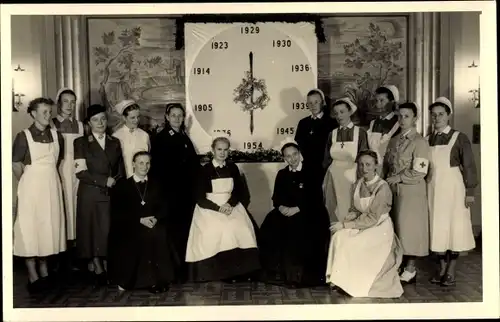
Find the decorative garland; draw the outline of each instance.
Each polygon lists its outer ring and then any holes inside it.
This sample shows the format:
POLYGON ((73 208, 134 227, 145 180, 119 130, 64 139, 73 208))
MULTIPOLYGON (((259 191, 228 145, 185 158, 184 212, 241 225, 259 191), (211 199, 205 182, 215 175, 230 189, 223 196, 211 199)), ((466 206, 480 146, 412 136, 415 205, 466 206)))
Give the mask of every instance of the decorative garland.
POLYGON ((315 24, 315 32, 319 43, 326 43, 326 37, 324 32, 323 23, 321 16, 310 14, 230 14, 225 15, 186 15, 181 18, 176 19, 175 44, 176 50, 181 50, 184 46, 184 23, 251 23, 253 24, 267 22, 275 22, 294 23, 309 22, 315 24))
MULTIPOLYGON (((280 151, 273 149, 259 149, 253 152, 247 152, 236 150, 230 150, 229 153, 228 160, 229 160, 235 163, 250 163, 273 162, 284 162, 283 158, 280 151)), ((213 155, 211 151, 206 154, 200 156, 202 162, 208 162, 213 159, 213 155)))

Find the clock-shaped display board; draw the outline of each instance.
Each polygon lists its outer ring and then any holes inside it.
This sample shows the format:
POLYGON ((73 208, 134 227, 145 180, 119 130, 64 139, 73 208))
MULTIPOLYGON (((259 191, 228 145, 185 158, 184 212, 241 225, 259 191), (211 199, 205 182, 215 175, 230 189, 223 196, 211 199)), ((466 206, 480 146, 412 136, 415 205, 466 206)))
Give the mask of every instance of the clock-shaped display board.
POLYGON ((185 23, 186 95, 186 109, 190 121, 189 134, 199 154, 204 154, 209 151, 213 137, 222 132, 229 136, 231 143, 231 149, 250 152, 260 149, 276 149, 281 141, 287 137, 294 137, 298 121, 309 114, 306 104, 306 93, 317 86, 317 41, 314 23, 305 22, 301 23, 264 22, 255 24, 237 23, 185 23))

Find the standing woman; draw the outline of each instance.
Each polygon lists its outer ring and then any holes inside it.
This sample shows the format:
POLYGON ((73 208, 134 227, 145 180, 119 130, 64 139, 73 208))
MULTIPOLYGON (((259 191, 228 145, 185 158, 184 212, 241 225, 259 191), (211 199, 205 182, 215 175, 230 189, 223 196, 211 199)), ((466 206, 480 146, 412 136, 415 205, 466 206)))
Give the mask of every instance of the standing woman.
POLYGON ((29 278, 28 291, 33 292, 41 290, 47 285, 48 269, 46 257, 57 254, 66 250, 66 235, 62 186, 58 172, 58 168, 64 156, 64 140, 61 134, 50 128, 51 113, 54 102, 50 99, 44 98, 37 98, 30 102, 27 111, 35 121, 30 127, 17 134, 13 147, 13 173, 19 181, 17 194, 18 200, 17 214, 14 219, 13 238, 13 255, 25 258, 29 278), (37 258, 38 260, 39 270, 37 270, 37 258))
POLYGON ((323 187, 325 202, 328 211, 332 222, 342 221, 346 216, 351 205, 350 191, 357 178, 357 170, 356 159, 359 152, 368 149, 368 142, 366 130, 354 125, 351 119, 352 114, 357 110, 357 106, 348 98, 343 98, 334 102, 332 108, 333 112, 340 127, 331 132, 328 138, 324 155, 323 168, 328 169, 324 179, 323 187))
POLYGON ((123 125, 113 133, 113 136, 120 140, 126 172, 126 178, 130 177, 134 174, 132 158, 136 152, 143 151, 150 151, 150 141, 148 133, 138 127, 140 120, 140 107, 132 100, 124 100, 115 105, 115 111, 123 117, 123 125))
POLYGON ((378 164, 382 165, 389 141, 394 135, 398 133, 399 127, 398 118, 395 113, 399 99, 399 90, 393 85, 387 85, 378 88, 375 92, 376 104, 376 108, 383 111, 382 115, 371 121, 367 132, 368 136, 368 141, 370 149, 376 152, 379 157, 378 164))
POLYGON ((440 96, 429 108, 434 131, 428 138, 430 149, 430 169, 428 181, 428 195, 430 215, 430 250, 436 252, 440 261, 440 268, 438 274, 431 279, 431 283, 439 283, 445 286, 455 285, 455 271, 456 261, 460 252, 472 250, 475 246, 471 220, 470 209, 474 202, 474 190, 477 185, 477 175, 475 162, 470 142, 466 135, 453 129, 449 125, 449 118, 452 113, 452 103, 446 98, 440 96))
POLYGON ((317 187, 318 193, 321 193, 321 187, 325 173, 322 164, 324 156, 324 152, 328 136, 331 131, 338 126, 336 120, 331 118, 327 111, 326 101, 324 93, 319 89, 311 89, 307 95, 307 107, 312 114, 300 120, 298 124, 295 136, 295 140, 298 144, 301 150, 304 160, 304 167, 311 169, 311 174, 314 179, 314 185, 317 187))
POLYGON ((194 209, 196 202, 195 196, 196 178, 200 168, 200 161, 193 144, 185 130, 185 111, 181 104, 173 103, 167 105, 165 113, 166 124, 163 130, 153 138, 151 152, 151 176, 160 182, 163 196, 169 200, 170 212, 166 219, 168 233, 171 237, 176 249, 177 255, 180 260, 177 275, 182 283, 187 280, 187 270, 185 262, 186 247, 194 209))
POLYGON ((78 186, 78 180, 75 173, 74 160, 74 148, 73 143, 75 139, 84 135, 83 123, 75 119, 75 110, 77 97, 73 90, 68 88, 61 88, 56 95, 56 102, 58 111, 58 115, 52 121, 58 132, 61 133, 64 139, 64 157, 60 165, 59 170, 63 186, 66 218, 66 235, 68 242, 68 248, 72 250, 75 246, 76 236, 76 207, 77 203, 76 198, 78 186))
POLYGON ((400 134, 391 139, 385 156, 383 173, 387 174, 387 182, 391 187, 394 198, 392 213, 392 217, 395 224, 395 230, 402 243, 404 254, 407 260, 403 271, 400 277, 403 283, 414 283, 416 279, 416 257, 423 257, 429 255, 429 214, 427 204, 427 189, 425 179, 428 171, 429 161, 429 147, 427 141, 416 131, 415 123, 418 118, 418 109, 415 103, 405 103, 399 106, 399 123, 401 130, 400 134))
POLYGON ((329 239, 329 218, 321 196, 311 189, 312 178, 307 170, 303 168, 301 152, 295 141, 285 141, 281 148, 281 152, 288 166, 279 171, 276 177, 273 196, 274 209, 267 215, 260 229, 259 236, 259 248, 266 281, 281 283, 294 287, 303 287, 316 286, 324 284, 324 274, 326 263, 326 251, 329 239))
POLYGON ((244 191, 243 181, 237 166, 233 163, 226 161, 229 153, 230 143, 228 137, 216 137, 212 143, 213 160, 202 167, 199 175, 197 187, 197 203, 194 211, 185 258, 188 263, 189 276, 191 281, 200 282, 223 280, 233 282, 244 279, 248 280, 260 267, 256 236, 252 220, 241 202, 244 191))
POLYGON ((90 127, 90 133, 74 141, 75 161, 76 176, 80 181, 78 189, 77 210, 77 250, 81 258, 93 261, 96 282, 100 285, 106 285, 107 281, 105 260, 107 256, 108 235, 110 223, 110 199, 111 191, 117 180, 125 175, 121 146, 119 140, 106 134, 107 126, 107 117, 105 107, 98 105, 91 105, 87 110, 87 116, 85 121, 90 127))

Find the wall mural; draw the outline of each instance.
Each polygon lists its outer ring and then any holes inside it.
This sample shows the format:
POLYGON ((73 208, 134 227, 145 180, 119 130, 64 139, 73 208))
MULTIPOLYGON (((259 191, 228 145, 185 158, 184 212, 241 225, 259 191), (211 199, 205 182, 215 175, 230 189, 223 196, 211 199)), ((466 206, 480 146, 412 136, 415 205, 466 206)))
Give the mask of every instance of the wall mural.
POLYGON ((345 96, 350 97, 358 106, 357 118, 356 122, 362 126, 369 125, 370 120, 379 115, 381 111, 375 110, 373 93, 379 85, 390 84, 397 86, 400 92, 400 101, 406 100, 406 96, 408 84, 408 16, 368 16, 364 17, 337 17, 327 18, 323 20, 325 34, 328 42, 318 44, 318 86, 333 100, 345 96))
MULTIPOLYGON (((110 115, 110 126, 116 126, 120 117, 111 109, 120 99, 135 99, 144 111, 140 127, 153 134, 163 127, 164 120, 163 116, 165 104, 172 102, 179 102, 185 105, 185 85, 184 50, 175 50, 175 20, 166 18, 88 18, 89 69, 91 103, 100 103, 106 106, 110 115)), ((405 101, 408 84, 408 16, 355 16, 351 17, 335 17, 322 19, 327 42, 318 44, 318 85, 332 101, 345 95, 354 100, 359 107, 355 122, 364 126, 381 112, 374 109, 373 92, 381 84, 395 84, 400 91, 400 100, 405 101)))
POLYGON ((184 50, 175 50, 175 20, 154 18, 136 19, 90 18, 88 22, 90 81, 91 95, 90 102, 104 104, 110 114, 110 126, 116 126, 120 118, 112 109, 115 104, 124 99, 134 99, 142 107, 142 114, 141 127, 152 134, 163 126, 165 104, 173 102, 185 103, 184 66, 184 50))

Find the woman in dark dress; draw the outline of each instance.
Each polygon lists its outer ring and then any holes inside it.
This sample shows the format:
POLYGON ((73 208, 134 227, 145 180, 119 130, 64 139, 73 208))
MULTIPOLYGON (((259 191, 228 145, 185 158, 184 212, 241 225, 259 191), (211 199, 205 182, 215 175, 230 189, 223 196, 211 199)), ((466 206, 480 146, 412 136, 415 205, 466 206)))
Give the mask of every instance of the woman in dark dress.
POLYGON ((211 162, 204 165, 200 172, 197 187, 197 204, 194 210, 193 219, 190 230, 186 254, 188 265, 190 280, 197 282, 224 280, 232 283, 243 279, 248 280, 260 267, 255 230, 249 214, 241 203, 243 193, 243 182, 237 166, 227 161, 230 142, 226 137, 217 137, 212 144, 214 158, 211 162))
POLYGON ((332 130, 338 127, 337 121, 331 117, 326 111, 327 107, 324 93, 319 89, 311 89, 307 95, 307 106, 311 115, 304 118, 299 121, 296 132, 295 139, 301 149, 304 160, 304 167, 308 169, 313 177, 315 186, 321 195, 321 188, 326 170, 322 165, 328 137, 332 130))
POLYGON ((145 151, 135 153, 132 159, 134 174, 129 178, 118 182, 113 192, 112 199, 112 211, 109 238, 109 270, 110 282, 117 285, 120 290, 140 288, 149 288, 152 293, 165 292, 168 288, 168 283, 174 279, 174 264, 171 248, 168 241, 165 227, 166 203, 154 178, 147 178, 150 166, 150 154, 145 151))
POLYGON ((117 181, 125 175, 121 146, 119 140, 107 134, 107 118, 105 106, 93 105, 87 109, 87 116, 85 122, 90 126, 90 133, 74 140, 75 173, 80 182, 77 193, 76 241, 77 251, 81 259, 92 261, 96 282, 101 286, 107 284, 106 265, 110 219, 110 196, 117 181))
POLYGON ((273 196, 274 209, 267 215, 260 229, 259 238, 259 247, 263 269, 263 277, 269 282, 284 283, 293 287, 308 287, 324 284, 324 275, 329 237, 329 217, 320 195, 311 190, 311 175, 302 165, 302 158, 297 142, 286 142, 280 149, 288 166, 280 170, 276 177, 273 196))
POLYGON ((179 103, 167 104, 165 115, 166 123, 164 129, 153 138, 151 150, 151 176, 160 183, 163 198, 167 198, 170 206, 170 215, 167 219, 167 232, 171 237, 176 249, 177 257, 182 260, 178 265, 178 276, 181 282, 186 281, 186 265, 183 260, 186 252, 186 246, 195 203, 195 179, 200 167, 200 161, 191 140, 185 131, 184 121, 185 117, 185 110, 179 103))

